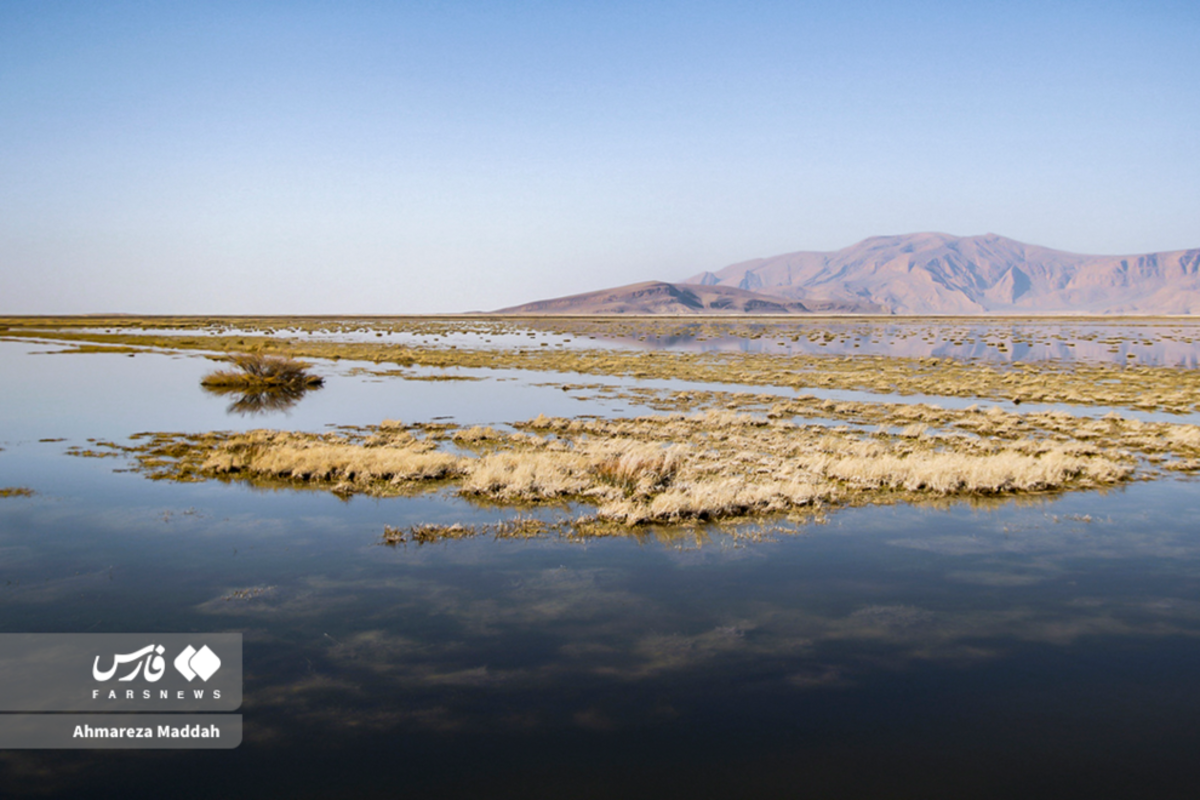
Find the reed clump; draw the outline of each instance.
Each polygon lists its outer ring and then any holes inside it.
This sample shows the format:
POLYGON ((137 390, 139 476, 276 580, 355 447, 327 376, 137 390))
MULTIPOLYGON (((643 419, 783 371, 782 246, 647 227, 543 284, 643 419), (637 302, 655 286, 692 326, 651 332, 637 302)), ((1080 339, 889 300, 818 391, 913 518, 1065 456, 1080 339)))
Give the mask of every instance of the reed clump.
POLYGON ((241 353, 229 356, 227 360, 235 366, 237 370, 219 370, 208 374, 200 382, 205 387, 237 390, 262 389, 311 389, 323 385, 323 378, 308 372, 310 365, 287 357, 255 353, 241 353))

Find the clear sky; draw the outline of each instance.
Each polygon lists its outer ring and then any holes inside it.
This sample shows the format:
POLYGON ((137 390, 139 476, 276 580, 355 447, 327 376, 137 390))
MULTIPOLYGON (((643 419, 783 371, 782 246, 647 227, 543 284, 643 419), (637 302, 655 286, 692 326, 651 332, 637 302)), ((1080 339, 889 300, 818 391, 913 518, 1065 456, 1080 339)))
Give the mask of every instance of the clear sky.
POLYGON ((416 313, 486 309, 649 279, 675 280, 751 258, 799 250, 833 250, 873 235, 936 231, 969 236, 989 232, 1077 253, 1124 254, 1200 247, 1200 4, 1193 0, 942 2, 622 2, 499 2, 137 2, 6 0, 0 4, 0 313, 416 313))

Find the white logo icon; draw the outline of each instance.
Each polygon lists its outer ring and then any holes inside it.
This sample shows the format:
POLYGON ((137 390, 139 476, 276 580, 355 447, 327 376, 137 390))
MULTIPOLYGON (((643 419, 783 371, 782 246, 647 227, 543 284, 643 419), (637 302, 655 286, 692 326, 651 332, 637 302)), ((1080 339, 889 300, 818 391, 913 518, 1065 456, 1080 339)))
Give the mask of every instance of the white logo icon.
POLYGON ((145 667, 144 676, 148 682, 155 682, 162 678, 165 671, 165 664, 162 654, 164 650, 164 646, 151 644, 130 654, 114 654, 112 668, 106 671, 101 670, 99 664, 100 656, 96 656, 93 668, 93 677, 98 681, 106 681, 112 678, 122 664, 137 662, 133 670, 118 679, 120 681, 132 681, 145 667))
POLYGON ((198 651, 189 644, 174 661, 175 668, 190 682, 197 676, 206 681, 219 670, 222 661, 206 644, 198 651))

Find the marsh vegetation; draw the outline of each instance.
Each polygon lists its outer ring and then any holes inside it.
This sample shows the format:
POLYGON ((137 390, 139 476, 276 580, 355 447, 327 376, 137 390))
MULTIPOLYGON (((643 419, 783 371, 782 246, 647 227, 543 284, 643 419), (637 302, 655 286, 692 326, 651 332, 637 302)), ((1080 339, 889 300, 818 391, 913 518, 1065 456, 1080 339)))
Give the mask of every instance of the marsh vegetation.
MULTIPOLYGON (((685 323, 669 320, 204 320, 173 319, 82 330, 61 320, 10 326, 7 334, 98 347, 142 346, 225 353, 235 368, 205 376, 205 389, 237 394, 231 412, 260 413, 285 407, 322 382, 299 357, 355 361, 348 374, 400 380, 483 380, 480 370, 506 369, 668 381, 685 388, 548 383, 578 399, 607 394, 659 410, 659 414, 609 419, 546 415, 465 426, 436 422, 343 426, 326 433, 275 430, 142 434, 130 446, 114 445, 135 457, 136 468, 154 479, 229 481, 385 497, 441 490, 480 504, 519 508, 548 504, 582 504, 594 510, 575 519, 576 530, 750 518, 861 504, 997 497, 1109 487, 1135 478, 1196 471, 1200 464, 1200 427, 1188 424, 1143 421, 1111 413, 1099 419, 1059 410, 1010 411, 978 405, 957 409, 890 399, 908 394, 1053 403, 1082 408, 1098 405, 1189 414, 1200 408, 1200 387, 1191 368, 1073 360, 1003 362, 941 358, 613 348, 598 343, 565 347, 564 342, 668 337, 680 333, 685 323), (445 343, 451 335, 537 338, 548 331, 565 339, 554 344, 468 347, 445 343), (822 399, 803 392, 807 387, 883 394, 879 401, 822 399), (787 388, 794 396, 714 390, 712 384, 787 388), (406 343, 385 341, 403 333, 406 343)), ((708 321, 687 328, 692 341, 720 336, 837 341, 820 323, 708 321)), ((927 326, 839 321, 834 327, 842 339, 882 325, 870 336, 932 338, 927 326)), ((387 534, 395 542, 450 538, 463 531, 451 524, 387 534)), ((978 334, 1005 353, 1010 340, 956 329, 953 323, 938 334, 956 341, 978 334)), ((1171 321, 1173 336, 1191 342, 1185 324, 1171 321)), ((1017 343, 1054 336, 1025 329, 1017 343)), ((1146 345, 1149 334, 1133 326, 1130 339, 1146 345)))
MULTIPOLYGON (((37 422, 48 397, 72 399, 72 418, 7 428, 4 485, 39 490, 3 492, 12 558, 1 586, 20 612, 50 607, 48 628, 85 628, 101 620, 162 620, 184 631, 222 626, 255 631, 261 669, 253 688, 259 741, 301 730, 315 740, 353 730, 372 742, 433 731, 447 752, 473 748, 476 740, 447 738, 446 730, 526 731, 532 717, 513 718, 508 708, 533 709, 554 740, 581 724, 688 736, 698 707, 680 702, 682 686, 709 701, 748 676, 771 713, 737 717, 766 730, 775 710, 795 700, 779 730, 813 719, 814 742, 826 740, 860 686, 873 701, 909 697, 915 682, 933 686, 911 718, 963 695, 944 680, 976 680, 979 696, 994 696, 996 668, 1079 698, 1063 719, 1095 718, 1097 697, 1113 690, 1108 675, 1088 684, 1098 650, 1121 655, 1141 647, 1156 676, 1195 635, 1195 536, 1176 509, 1194 507, 1200 457, 1199 390, 1191 367, 1087 360, 1005 361, 995 357, 1010 340, 989 335, 991 358, 843 352, 854 322, 810 323, 811 346, 832 353, 635 348, 608 336, 619 331, 653 340, 677 322, 556 321, 549 334, 539 323, 442 321, 228 328, 9 328, 24 376, 56 376, 13 404, 37 422), (195 388, 213 358, 244 354, 315 363, 331 386, 286 419, 233 419, 195 388), (678 723, 644 716, 647 696, 684 710, 678 723), (640 717, 604 705, 606 698, 632 696, 640 717), (905 674, 893 696, 876 693, 899 664, 905 674), (155 385, 155 396, 128 397, 111 386, 155 385), (1065 653, 1076 639, 1083 657, 1045 660, 1047 649, 1065 653), (110 375, 97 391, 56 394, 110 375)), ((763 328, 732 322, 692 330, 756 347, 763 328)), ((277 409, 243 389, 241 376, 227 394, 265 415, 277 409)), ((923 348, 937 326, 888 324, 923 348)), ((1034 699, 1023 712, 1040 728, 1045 705, 1034 699)), ((270 386, 263 400, 299 397, 270 386)), ((968 336, 951 324, 937 336, 968 336)))
POLYGON ((310 365, 290 358, 252 353, 230 355, 227 360, 235 366, 236 370, 218 370, 203 376, 201 386, 211 394, 230 397, 231 401, 227 408, 228 413, 253 415, 285 410, 295 405, 310 391, 321 387, 325 379, 309 372, 310 365))
POLYGON ((308 372, 310 365, 287 357, 255 353, 241 353, 228 356, 227 360, 235 366, 235 370, 219 370, 208 374, 200 381, 204 387, 239 390, 308 389, 322 385, 324 379, 308 372))
MULTIPOLYGON (((453 378, 452 369, 503 369, 806 389, 847 390, 906 395, 915 394, 1038 403, 1121 407, 1184 414, 1200 410, 1200 386, 1194 365, 1163 363, 1136 354, 1167 340, 1194 360, 1193 343, 1200 340, 1200 327, 1188 320, 1129 321, 1115 332, 1076 320, 982 320, 947 322, 835 319, 771 322, 710 321, 689 324, 669 319, 564 320, 458 319, 144 319, 106 327, 103 320, 9 318, 4 336, 85 347, 121 347, 225 353, 252 352, 262 357, 350 360, 400 368, 427 367, 444 371, 441 379, 453 378), (690 342, 727 338, 745 346, 732 350, 699 351, 671 346, 672 337, 684 333, 690 342), (983 351, 950 349, 963 355, 904 355, 903 341, 931 348, 970 340, 983 351), (1059 358, 1016 359, 1010 352, 1027 343, 1056 343, 1059 358), (808 341, 820 352, 756 349, 758 341, 808 341), (1077 342, 1059 328, 1079 327, 1074 337, 1095 346, 1096 359, 1075 356, 1077 342), (662 341, 661 349, 637 349, 614 342, 662 341), (825 354, 819 343, 846 344, 842 350, 825 354), (874 348, 855 348, 858 339, 876 344, 874 348), (553 336, 552 342, 528 340, 553 336)), ((410 379, 432 379, 410 372, 410 379)))
MULTIPOLYGON (((1023 759, 1033 745, 1056 754, 1080 718, 1106 739, 1101 754, 1125 752, 1157 768, 1154 754, 1174 746, 1189 765, 1190 686, 1200 623, 1194 581, 1200 554, 1187 513, 1200 495, 1196 370, 1176 363, 1002 359, 1000 345, 1019 355, 1033 324, 827 320, 770 329, 760 322, 429 320, 216 322, 124 320, 144 327, 37 326, 28 320, 1 335, 14 375, 1 431, 3 487, 36 489, 4 494, 5 599, 16 616, 54 630, 243 630, 256 671, 247 693, 256 710, 246 744, 321 761, 363 754, 336 782, 387 763, 396 741, 416 742, 419 765, 439 751, 438 782, 462 754, 511 740, 507 765, 579 764, 579 750, 555 750, 565 740, 596 754, 597 769, 687 740, 705 762, 749 764, 755 776, 765 747, 829 759, 823 744, 861 735, 845 762, 906 763, 916 750, 936 754, 913 768, 934 775, 984 752, 968 782, 986 786, 997 758, 1023 759), (287 416, 242 420, 196 389, 212 358, 250 352, 312 362, 328 385, 287 416), (987 358, 921 353, 953 335, 967 348, 986 326, 987 358), (688 350, 665 341, 675 335, 725 337, 748 350, 688 350), (963 697, 986 698, 981 713, 1017 722, 1000 732, 961 712, 963 697), (863 352, 893 334, 913 349, 885 353, 863 352), (863 709, 888 708, 879 725, 861 725, 863 709), (761 731, 731 745, 724 731, 761 731), (794 334, 814 352, 786 352, 794 334), (1033 392, 1063 404, 1035 406, 1033 392)), ((1140 349, 1161 331, 1183 340, 1192 322, 1124 323, 1123 343, 1069 341, 1086 323, 1039 321, 1049 343, 1140 349)), ((647 791, 675 785, 673 767, 647 791)), ((807 765, 779 785, 802 785, 807 765)))
POLYGON ((156 434, 129 448, 140 469, 154 479, 191 480, 220 479, 328 490, 342 495, 390 496, 446 487, 475 501, 519 507, 548 503, 581 502, 595 507, 594 520, 628 526, 746 517, 837 505, 953 497, 995 496, 1110 486, 1132 478, 1139 458, 1129 447, 1147 454, 1200 455, 1200 430, 1192 426, 1148 426, 1123 420, 1096 421, 1089 425, 1067 415, 1041 415, 1029 419, 996 410, 947 411, 898 406, 908 424, 898 434, 793 422, 791 418, 804 407, 779 403, 765 416, 717 410, 606 420, 539 416, 505 432, 479 427, 457 430, 448 436, 462 453, 441 451, 446 430, 424 431, 390 420, 374 428, 346 429, 324 434, 260 430, 242 433, 156 434), (918 421, 925 417, 943 430, 918 421))

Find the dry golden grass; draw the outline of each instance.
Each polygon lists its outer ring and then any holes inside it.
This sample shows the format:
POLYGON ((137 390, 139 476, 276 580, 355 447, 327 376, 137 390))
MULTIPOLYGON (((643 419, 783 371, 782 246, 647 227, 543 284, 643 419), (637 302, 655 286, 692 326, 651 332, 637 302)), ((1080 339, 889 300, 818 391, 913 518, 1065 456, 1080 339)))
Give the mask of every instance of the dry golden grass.
POLYGON ((858 487, 901 489, 912 492, 924 490, 944 495, 966 492, 989 494, 1023 491, 1041 491, 1058 488, 1074 480, 1083 479, 1095 485, 1117 482, 1127 476, 1129 469, 1106 459, 1077 457, 1059 448, 1036 456, 1011 451, 994 454, 932 453, 915 457, 884 454, 871 458, 855 457, 830 459, 822 473, 858 487))
POLYGON ((490 427, 475 426, 470 428, 457 430, 452 435, 452 440, 457 444, 471 446, 487 442, 493 442, 503 439, 504 435, 490 427))
MULTIPOLYGON (((132 451, 151 476, 208 477, 279 481, 329 489, 342 493, 392 494, 400 487, 454 478, 462 496, 511 505, 576 499, 596 506, 596 520, 629 524, 715 519, 791 511, 837 503, 886 502, 936 497, 991 496, 1107 486, 1131 477, 1134 461, 1128 453, 1085 442, 1026 437, 1006 440, 923 430, 919 436, 889 436, 717 410, 693 415, 672 414, 613 420, 585 420, 539 416, 508 435, 493 431, 486 438, 493 450, 475 457, 438 452, 433 442, 416 438, 398 423, 350 434, 308 434, 267 431, 187 437, 161 435, 132 451)), ((980 416, 999 426, 1011 425, 1010 415, 963 413, 964 418, 980 416)))
POLYGON ((838 493, 832 485, 820 486, 797 479, 782 481, 769 479, 751 482, 742 479, 700 478, 693 481, 683 481, 643 501, 627 498, 610 500, 597 508, 597 518, 629 525, 652 522, 679 522, 693 519, 704 520, 783 512, 836 499, 838 493))
POLYGON ((576 453, 525 451, 493 453, 484 456, 470 464, 461 486, 461 493, 502 501, 534 501, 582 495, 592 487, 591 464, 587 459, 576 453))
MULTIPOLYGON (((1200 469, 1200 427, 1106 417, 1093 420, 1064 412, 1012 413, 996 408, 947 409, 921 404, 821 400, 815 397, 625 388, 572 384, 561 388, 630 398, 667 414, 610 420, 537 417, 508 432, 478 426, 457 431, 442 423, 408 425, 391 419, 378 426, 320 435, 257 431, 241 434, 149 434, 130 450, 150 478, 247 480, 262 485, 323 488, 339 494, 391 495, 447 485, 478 501, 508 504, 579 501, 596 507, 588 529, 603 532, 646 523, 730 519, 781 512, 803 514, 836 504, 907 501, 946 503, 1107 486, 1140 475, 1200 469), (446 438, 467 452, 460 456, 437 449, 446 438), (837 427, 801 424, 804 417, 833 421, 837 427)), ((440 368, 507 368, 785 387, 820 387, 1190 411, 1200 406, 1200 385, 1191 369, 1075 362, 1005 363, 919 358, 513 347, 505 350, 377 341, 340 343, 296 336, 313 331, 444 334, 464 332, 510 334, 535 329, 566 332, 669 334, 676 322, 436 320, 206 320, 114 321, 115 327, 137 327, 146 333, 76 331, 69 320, 58 331, 11 319, 10 336, 97 343, 101 347, 146 346, 256 354, 259 358, 321 357, 440 368), (202 329, 205 335, 151 332, 157 326, 202 329)), ((764 336, 762 324, 704 322, 701 330, 716 337, 736 330, 749 340, 764 336)), ((403 532, 404 541, 440 540, 469 529, 446 526, 403 532)), ((832 335, 802 324, 793 334, 830 340, 832 335)))
POLYGON ((216 389, 231 389, 236 390, 277 388, 282 389, 314 388, 322 385, 323 379, 307 372, 309 365, 290 358, 253 353, 242 353, 229 356, 228 360, 238 367, 236 371, 226 370, 213 372, 205 376, 201 382, 203 386, 216 389))
POLYGON ((4 487, 0 489, 0 498, 17 497, 29 497, 35 494, 34 490, 24 487, 4 487))
POLYGON ((315 436, 310 437, 265 430, 258 430, 231 436, 210 452, 198 465, 198 473, 223 476, 287 478, 295 481, 379 488, 381 484, 395 484, 444 478, 461 473, 462 459, 433 450, 431 444, 416 439, 405 430, 387 437, 376 437, 360 443, 338 442, 315 436))
POLYGON ((647 497, 667 487, 683 465, 683 449, 679 447, 665 447, 659 443, 647 443, 625 440, 618 440, 603 443, 591 453, 591 467, 596 479, 602 483, 618 488, 629 496, 647 497))
MULTIPOLYGON (((1200 409, 1200 385, 1192 368, 1085 362, 1026 362, 1002 363, 929 357, 721 352, 711 353, 522 347, 501 350, 410 343, 325 341, 297 335, 302 331, 363 332, 373 323, 393 332, 439 336, 451 332, 504 334, 536 329, 562 334, 594 331, 599 335, 666 334, 679 323, 665 320, 608 321, 584 320, 529 321, 513 320, 359 320, 173 319, 105 321, 87 318, 32 320, 9 318, 10 329, 5 336, 117 346, 135 346, 314 358, 347 359, 408 366, 514 369, 772 386, 860 390, 877 393, 924 394, 1034 402, 1115 406, 1185 413, 1200 409), (133 328, 151 332, 157 327, 194 327, 212 335, 119 332, 133 328), (77 329, 110 324, 115 326, 110 333, 77 329), (256 333, 223 333, 233 326, 256 333), (282 327, 291 327, 290 336, 278 335, 282 327)), ((703 328, 714 336, 736 334, 752 340, 764 336, 738 322, 706 322, 703 328)), ((811 320, 804 336, 816 336, 811 320)))

